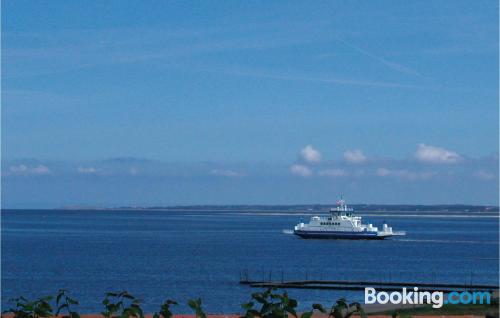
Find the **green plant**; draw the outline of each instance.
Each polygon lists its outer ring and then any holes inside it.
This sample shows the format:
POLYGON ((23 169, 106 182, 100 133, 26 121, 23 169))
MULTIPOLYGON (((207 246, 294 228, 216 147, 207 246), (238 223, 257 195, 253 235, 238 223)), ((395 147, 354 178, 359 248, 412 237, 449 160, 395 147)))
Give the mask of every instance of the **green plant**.
POLYGON ((361 316, 361 318, 366 318, 366 314, 361 306, 358 302, 353 302, 355 303, 348 304, 344 298, 340 298, 342 299, 337 300, 336 304, 332 307, 330 312, 329 317, 338 318, 348 318, 352 316, 353 314, 357 314, 361 316))
POLYGON ((173 314, 170 309, 170 305, 177 305, 178 303, 172 300, 167 300, 161 305, 161 309, 159 313, 155 313, 153 316, 153 318, 172 318, 173 316, 173 314))
POLYGON ((141 300, 137 299, 126 291, 120 292, 109 292, 105 294, 105 299, 101 302, 105 306, 105 310, 101 313, 104 317, 109 318, 128 318, 133 317, 140 318, 144 318, 143 310, 141 309, 140 304, 141 300))
POLYGON ((200 298, 196 299, 193 299, 188 301, 188 303, 189 307, 193 309, 197 318, 206 318, 206 314, 204 312, 202 308, 202 303, 200 298))
POLYGON ((51 296, 44 297, 31 301, 21 296, 10 300, 16 303, 15 308, 11 308, 3 313, 13 313, 15 318, 36 318, 49 317, 53 315, 53 311, 52 306, 49 304, 53 297, 51 296))
POLYGON ((320 304, 313 304, 312 306, 312 310, 310 311, 304 312, 301 316, 301 318, 311 318, 314 312, 314 310, 317 310, 321 312, 322 313, 326 313, 326 311, 322 305, 320 304))
POLYGON ((55 315, 56 316, 58 316, 64 309, 67 313, 67 315, 63 315, 62 318, 80 318, 80 316, 76 311, 72 310, 72 306, 75 305, 79 305, 78 301, 74 299, 69 297, 66 290, 59 290, 59 291, 56 297, 56 303, 57 309, 55 315))
MULTIPOLYGON (((240 318, 253 318, 257 317, 264 318, 287 318, 290 313, 293 317, 297 317, 296 308, 298 304, 296 300, 289 298, 287 293, 285 291, 283 294, 275 293, 275 289, 270 288, 265 291, 251 294, 252 300, 247 303, 241 305, 245 312, 245 314, 240 318), (256 308, 255 305, 260 306, 260 308, 256 308)), ((312 311, 301 314, 301 318, 310 318, 314 312, 312 311)), ((313 310, 315 309, 313 305, 313 310)))

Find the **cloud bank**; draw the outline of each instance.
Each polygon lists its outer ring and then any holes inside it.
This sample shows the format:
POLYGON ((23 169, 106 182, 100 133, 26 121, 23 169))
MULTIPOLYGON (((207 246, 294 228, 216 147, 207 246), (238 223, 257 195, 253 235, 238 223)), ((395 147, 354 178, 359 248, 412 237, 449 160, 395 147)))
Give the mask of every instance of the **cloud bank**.
POLYGON ((459 162, 463 160, 463 159, 460 155, 453 151, 438 147, 424 144, 423 143, 418 145, 417 150, 415 154, 415 158, 419 161, 424 163, 441 164, 454 164, 459 162))
POLYGON ((24 164, 20 164, 18 165, 10 166, 9 170, 9 174, 18 175, 43 175, 50 174, 51 172, 49 168, 47 166, 43 165, 39 165, 34 167, 30 167, 24 164))
POLYGON ((244 173, 231 170, 223 169, 212 169, 210 172, 211 175, 227 177, 243 177, 247 175, 244 173))
POLYGON ((343 157, 346 162, 351 163, 357 164, 365 162, 367 159, 367 158, 363 153, 361 150, 357 149, 355 150, 348 150, 344 152, 343 157))
POLYGON ((304 177, 309 177, 313 175, 313 174, 312 170, 308 167, 303 165, 297 164, 295 164, 290 167, 290 172, 294 175, 304 177))

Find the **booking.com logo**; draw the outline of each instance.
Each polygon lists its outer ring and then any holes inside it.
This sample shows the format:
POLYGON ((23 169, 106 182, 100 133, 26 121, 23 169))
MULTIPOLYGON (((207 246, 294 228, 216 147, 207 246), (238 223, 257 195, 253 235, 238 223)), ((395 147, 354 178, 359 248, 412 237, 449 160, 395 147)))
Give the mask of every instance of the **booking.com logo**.
POLYGON ((431 292, 427 291, 419 291, 418 286, 408 291, 407 288, 402 288, 402 292, 396 291, 390 292, 383 291, 377 292, 375 288, 369 287, 365 287, 365 304, 385 304, 389 303, 394 304, 432 304, 432 308, 440 308, 445 304, 490 304, 491 292, 481 291, 467 291, 459 292, 455 291, 447 293, 447 296, 445 300, 445 293, 441 291, 435 291, 431 292))

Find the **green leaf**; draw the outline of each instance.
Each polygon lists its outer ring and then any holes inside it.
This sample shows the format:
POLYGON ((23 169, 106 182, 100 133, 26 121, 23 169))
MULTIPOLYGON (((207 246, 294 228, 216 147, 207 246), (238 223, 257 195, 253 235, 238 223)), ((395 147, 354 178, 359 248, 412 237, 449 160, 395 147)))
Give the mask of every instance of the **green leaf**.
POLYGON ((303 314, 299 317, 302 318, 311 318, 313 314, 313 312, 311 311, 307 312, 301 313, 303 314))
POLYGON ((360 315, 361 318, 367 318, 367 316, 363 308, 360 307, 358 311, 360 315))
POLYGON ((250 315, 252 317, 256 317, 260 316, 259 312, 256 310, 252 309, 247 311, 247 315, 250 315))
POLYGON ((312 305, 313 311, 314 309, 319 311, 323 313, 327 313, 326 312, 325 308, 320 304, 316 303, 312 305))
POLYGON ((288 317, 285 312, 281 309, 277 307, 276 307, 274 308, 273 308, 272 312, 272 316, 275 317, 288 317))
POLYGON ((59 304, 60 300, 62 297, 63 295, 64 297, 65 292, 64 290, 60 290, 56 298, 56 303, 59 304))
POLYGON ((273 310, 272 305, 273 304, 268 303, 264 303, 260 311, 260 315, 263 316, 269 312, 273 310))
POLYGON ((263 304, 267 303, 267 300, 260 294, 256 294, 252 296, 254 300, 255 299, 258 302, 263 304))
POLYGON ((291 314, 295 317, 297 317, 297 315, 296 311, 292 308, 287 308, 286 311, 287 312, 291 314))
POLYGON ((197 307, 197 303, 193 300, 188 300, 188 306, 193 309, 196 309, 197 307))
POLYGON ((55 314, 56 316, 60 314, 59 313, 65 308, 68 308, 68 304, 62 304, 62 305, 58 307, 55 314))
POLYGON ((250 310, 254 305, 254 303, 252 302, 247 302, 249 303, 245 303, 241 305, 242 308, 246 310, 250 310))
POLYGON ((70 313, 70 317, 73 318, 80 318, 80 315, 76 312, 71 311, 70 313))
POLYGON ((68 303, 73 305, 77 305, 80 303, 76 300, 68 297, 67 298, 68 303))
POLYGON ((339 306, 335 306, 333 310, 330 314, 330 316, 333 316, 335 318, 345 318, 343 314, 342 315, 342 310, 339 306))
POLYGON ((339 298, 341 299, 337 300, 337 302, 336 302, 338 307, 344 308, 348 308, 348 306, 346 300, 343 298, 339 298))

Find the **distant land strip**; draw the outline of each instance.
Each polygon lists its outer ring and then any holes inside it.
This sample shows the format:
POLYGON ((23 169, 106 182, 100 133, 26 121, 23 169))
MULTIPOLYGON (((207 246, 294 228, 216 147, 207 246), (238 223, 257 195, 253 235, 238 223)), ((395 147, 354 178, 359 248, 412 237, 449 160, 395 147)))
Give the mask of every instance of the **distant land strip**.
MULTIPOLYGON (((174 206, 125 206, 109 207, 87 206, 81 206, 77 205, 60 207, 55 209, 72 210, 150 210, 173 211, 207 211, 222 212, 226 211, 231 212, 304 212, 327 212, 334 204, 329 205, 323 204, 314 204, 310 205, 190 205, 182 206, 178 205, 174 206)), ((353 204, 349 205, 357 212, 428 212, 483 213, 488 213, 499 212, 499 206, 489 205, 472 205, 452 204, 430 205, 402 205, 392 204, 388 205, 376 204, 353 204)))

